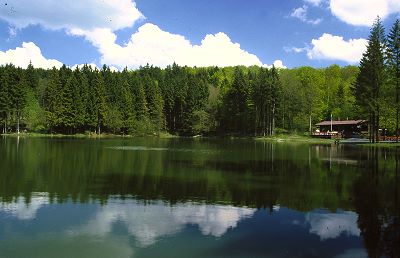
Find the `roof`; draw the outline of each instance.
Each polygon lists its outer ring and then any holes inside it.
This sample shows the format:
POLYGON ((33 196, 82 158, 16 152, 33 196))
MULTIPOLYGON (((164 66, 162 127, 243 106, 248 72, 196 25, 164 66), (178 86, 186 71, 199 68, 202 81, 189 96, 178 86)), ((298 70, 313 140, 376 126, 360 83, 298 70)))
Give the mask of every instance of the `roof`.
POLYGON ((317 124, 315 125, 318 126, 330 126, 331 124, 334 125, 357 125, 362 124, 368 122, 365 120, 350 120, 336 121, 332 121, 328 120, 330 121, 324 121, 317 124))

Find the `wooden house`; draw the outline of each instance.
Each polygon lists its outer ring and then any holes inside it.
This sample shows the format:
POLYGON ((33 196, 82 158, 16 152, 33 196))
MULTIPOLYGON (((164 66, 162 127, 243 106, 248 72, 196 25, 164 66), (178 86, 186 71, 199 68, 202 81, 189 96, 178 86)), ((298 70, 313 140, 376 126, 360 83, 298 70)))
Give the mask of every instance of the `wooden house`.
POLYGON ((345 120, 341 121, 323 121, 315 125, 318 128, 312 135, 316 137, 325 138, 331 138, 335 136, 339 136, 345 138, 359 137, 361 135, 368 132, 368 121, 364 120, 345 120))

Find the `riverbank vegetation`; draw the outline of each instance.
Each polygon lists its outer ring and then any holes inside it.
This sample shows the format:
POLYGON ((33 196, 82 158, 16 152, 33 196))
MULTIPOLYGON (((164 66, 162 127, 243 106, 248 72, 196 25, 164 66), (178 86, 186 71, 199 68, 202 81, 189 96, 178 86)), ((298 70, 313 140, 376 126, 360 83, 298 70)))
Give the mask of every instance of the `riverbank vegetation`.
POLYGON ((18 132, 35 132, 57 134, 75 134, 158 135, 162 133, 187 136, 198 135, 265 136, 295 132, 301 133, 312 130, 315 123, 332 117, 336 120, 357 119, 364 119, 372 121, 371 130, 376 137, 379 128, 384 128, 391 132, 398 132, 400 81, 400 28, 398 20, 394 25, 387 40, 379 19, 372 28, 367 51, 364 55, 359 68, 354 66, 339 67, 335 65, 325 68, 302 67, 291 69, 282 69, 259 67, 215 67, 199 68, 181 67, 174 64, 163 69, 151 66, 147 66, 134 70, 115 71, 105 65, 100 69, 86 65, 72 69, 66 66, 49 70, 37 69, 30 65, 25 70, 11 65, 0 66, 0 128, 2 133, 18 132))

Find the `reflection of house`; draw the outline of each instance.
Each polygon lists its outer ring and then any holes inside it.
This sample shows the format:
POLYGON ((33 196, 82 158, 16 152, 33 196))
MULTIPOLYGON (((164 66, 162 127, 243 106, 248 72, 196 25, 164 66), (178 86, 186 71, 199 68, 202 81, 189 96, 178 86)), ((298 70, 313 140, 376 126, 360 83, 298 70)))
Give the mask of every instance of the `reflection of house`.
POLYGON ((333 136, 340 135, 346 138, 354 137, 360 135, 364 132, 368 132, 368 121, 364 120, 346 120, 342 121, 324 121, 317 124, 316 125, 319 129, 314 132, 313 136, 325 138, 330 138, 333 136))

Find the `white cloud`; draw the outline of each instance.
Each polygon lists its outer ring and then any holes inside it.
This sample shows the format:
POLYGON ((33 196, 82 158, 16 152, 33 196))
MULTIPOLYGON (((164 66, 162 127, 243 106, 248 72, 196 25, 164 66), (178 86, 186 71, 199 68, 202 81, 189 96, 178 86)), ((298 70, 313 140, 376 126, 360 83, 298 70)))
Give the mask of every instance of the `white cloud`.
POLYGON ((320 6, 320 5, 322 2, 322 0, 305 0, 303 1, 309 4, 316 6, 320 6))
POLYGON ((284 47, 284 51, 288 53, 294 52, 295 53, 299 53, 306 52, 307 50, 307 48, 305 47, 301 48, 297 47, 284 47))
POLYGON ((360 236, 360 230, 357 223, 358 217, 357 213, 351 212, 344 212, 342 213, 329 213, 325 214, 319 213, 310 213, 306 215, 306 219, 310 224, 310 233, 317 234, 321 240, 332 239, 339 237, 342 233, 346 233, 349 236, 360 236))
POLYGON ((234 206, 211 205, 189 203, 170 206, 160 202, 146 205, 129 201, 122 203, 112 203, 102 207, 90 221, 86 225, 70 229, 69 232, 74 235, 93 235, 105 237, 111 232, 114 223, 121 222, 125 224, 130 235, 134 236, 140 245, 144 247, 154 244, 160 238, 180 232, 187 225, 197 225, 202 234, 217 237, 224 235, 230 228, 235 228, 240 220, 251 217, 254 213, 256 209, 233 207, 234 206))
POLYGON ((39 47, 32 42, 23 42, 22 47, 18 47, 15 49, 8 50, 4 52, 0 51, 0 65, 10 64, 11 63, 19 67, 26 68, 31 61, 34 67, 39 68, 49 69, 53 67, 57 67, 58 68, 62 66, 62 63, 57 60, 53 59, 48 59, 43 56, 39 47))
POLYGON ((307 17, 307 11, 308 7, 304 5, 304 6, 297 8, 293 10, 290 16, 294 18, 297 18, 303 21, 305 21, 307 17))
POLYGON ((311 40, 312 48, 307 50, 307 54, 309 59, 324 60, 338 60, 353 64, 357 63, 361 60, 363 52, 365 52, 368 41, 362 38, 358 39, 351 39, 347 41, 341 36, 334 36, 330 34, 324 33, 320 38, 311 40))
POLYGON ((24 28, 30 25, 40 25, 45 28, 54 30, 61 29, 74 29, 76 28, 90 30, 97 28, 108 28, 114 30, 131 27, 135 22, 144 17, 137 8, 135 3, 130 0, 82 0, 78 1, 62 0, 53 1, 45 0, 38 0, 34 1, 28 0, 14 0, 9 2, 7 6, 0 7, 0 18, 8 22, 17 28, 24 28))
POLYGON ((273 67, 280 69, 284 69, 288 68, 284 65, 282 60, 275 60, 273 64, 271 65, 264 65, 264 67, 266 67, 270 69, 273 67))
MULTIPOLYGON (((194 45, 182 35, 174 34, 162 30, 157 26, 149 23, 142 26, 134 33, 126 44, 122 45, 117 44, 115 31, 125 28, 131 28, 136 21, 144 18, 133 0, 83 0, 78 2, 66 0, 54 1, 41 0, 36 1, 24 0, 15 0, 6 7, 0 9, 0 19, 7 21, 13 29, 20 29, 33 25, 39 25, 46 29, 55 30, 63 29, 70 35, 83 36, 97 48, 101 56, 101 63, 114 66, 120 69, 124 67, 135 68, 148 63, 157 66, 164 67, 175 62, 180 65, 197 66, 226 66, 243 65, 248 66, 252 65, 265 66, 257 56, 242 49, 239 43, 234 42, 223 32, 206 35, 200 45, 194 45)), ((12 60, 19 64, 22 56, 12 60)), ((36 52, 40 53, 40 49, 36 46, 36 52)), ((45 59, 41 58, 41 66, 45 59)))
POLYGON ((98 49, 101 55, 101 62, 109 65, 113 65, 120 68, 124 67, 135 68, 148 63, 156 66, 165 67, 175 62, 180 65, 195 66, 205 67, 206 66, 228 66, 243 65, 248 66, 255 65, 262 66, 263 64, 257 56, 246 51, 241 48, 240 44, 234 42, 225 34, 221 32, 216 34, 209 34, 202 40, 200 45, 194 45, 182 35, 174 34, 164 31, 154 24, 147 23, 141 26, 136 33, 134 33, 126 44, 122 46, 116 43, 117 36, 111 29, 97 29, 89 31, 78 29, 71 30, 71 34, 80 36, 84 36, 88 40, 98 49))
POLYGON ((296 18, 304 22, 315 25, 316 25, 323 21, 322 20, 321 18, 315 19, 308 19, 307 15, 308 7, 309 6, 304 5, 303 6, 298 8, 294 9, 290 15, 291 17, 296 18))
POLYGON ((391 14, 400 12, 400 1, 398 0, 336 0, 330 0, 330 7, 332 14, 341 20, 347 23, 352 25, 365 26, 371 26, 374 21, 378 15, 383 19, 384 19, 391 14))
POLYGON ((99 70, 101 69, 94 63, 88 63, 86 64, 76 64, 72 66, 71 67, 72 70, 75 70, 77 68, 82 69, 85 65, 88 66, 94 70, 96 69, 99 70))

